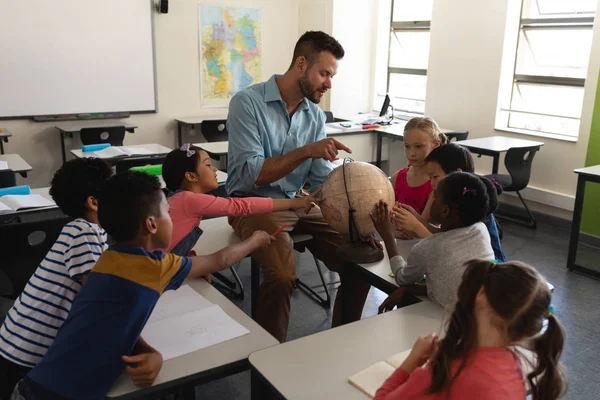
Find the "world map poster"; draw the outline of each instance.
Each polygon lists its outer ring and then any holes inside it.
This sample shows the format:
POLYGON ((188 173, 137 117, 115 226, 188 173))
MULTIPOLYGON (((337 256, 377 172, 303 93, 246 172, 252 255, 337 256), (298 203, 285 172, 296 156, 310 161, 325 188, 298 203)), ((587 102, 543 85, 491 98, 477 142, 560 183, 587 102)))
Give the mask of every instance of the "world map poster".
POLYGON ((199 10, 200 59, 201 71, 201 104, 206 105, 226 105, 234 94, 245 88, 261 81, 261 10, 254 8, 241 8, 200 5, 199 10))

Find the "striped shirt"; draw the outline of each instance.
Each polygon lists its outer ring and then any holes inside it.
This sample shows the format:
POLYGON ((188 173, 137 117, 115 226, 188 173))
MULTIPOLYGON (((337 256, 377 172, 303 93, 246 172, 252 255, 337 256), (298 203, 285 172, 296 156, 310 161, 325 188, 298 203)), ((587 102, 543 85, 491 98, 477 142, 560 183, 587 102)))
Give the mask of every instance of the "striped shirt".
POLYGON ((90 271, 106 247, 107 234, 102 228, 83 219, 77 219, 64 226, 56 242, 42 261, 9 311, 0 330, 0 355, 17 364, 28 367, 33 367, 41 360, 54 340, 59 329, 65 321, 75 297, 81 288, 78 277, 90 271))

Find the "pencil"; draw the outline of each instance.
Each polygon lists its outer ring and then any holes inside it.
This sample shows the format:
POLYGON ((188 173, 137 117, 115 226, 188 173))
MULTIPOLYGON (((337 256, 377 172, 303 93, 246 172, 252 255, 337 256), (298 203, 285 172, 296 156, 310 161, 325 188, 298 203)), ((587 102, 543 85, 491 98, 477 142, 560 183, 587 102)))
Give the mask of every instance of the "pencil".
POLYGON ((282 226, 274 232, 271 236, 274 237, 282 231, 287 227, 287 224, 285 224, 282 226))

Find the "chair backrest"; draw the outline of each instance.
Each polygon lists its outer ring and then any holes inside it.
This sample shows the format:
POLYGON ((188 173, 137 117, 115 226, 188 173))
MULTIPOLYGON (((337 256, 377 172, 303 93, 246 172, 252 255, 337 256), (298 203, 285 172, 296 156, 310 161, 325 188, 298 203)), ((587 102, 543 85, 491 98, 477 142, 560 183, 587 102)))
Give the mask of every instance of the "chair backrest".
POLYGON ((122 146, 126 131, 124 126, 116 126, 118 127, 100 128, 82 128, 80 132, 80 138, 83 145, 99 144, 104 143, 108 143, 114 146, 122 146))
POLYGON ((534 147, 516 148, 512 148, 507 151, 505 158, 505 166, 512 178, 512 185, 503 189, 507 191, 519 191, 525 188, 528 184, 530 179, 532 162, 536 153, 539 149, 539 146, 532 146, 534 147))
POLYGON ((4 188, 9 187, 16 186, 16 174, 13 170, 9 169, 5 170, 1 170, 0 173, 0 188, 4 188))
POLYGON ((0 252, 0 268, 12 283, 12 293, 3 296, 13 299, 19 296, 26 284, 59 236, 64 225, 73 219, 69 216, 61 215, 53 218, 26 222, 0 225, 0 235, 3 247, 6 251, 0 252))
POLYGON ((334 116, 332 112, 330 111, 325 111, 326 119, 326 123, 328 123, 335 122, 334 116))
POLYGON ((201 123, 201 131, 203 135, 207 142, 228 141, 228 133, 226 125, 226 120, 206 120, 201 123))
POLYGON ((130 159, 125 159, 117 161, 115 165, 116 173, 118 173, 126 171, 133 167, 137 167, 149 165, 156 165, 163 164, 164 160, 166 156, 162 156, 158 157, 150 157, 130 159))
POLYGON ((449 142, 452 142, 453 140, 458 141, 463 141, 467 139, 468 137, 469 131, 456 131, 454 132, 446 133, 449 142))

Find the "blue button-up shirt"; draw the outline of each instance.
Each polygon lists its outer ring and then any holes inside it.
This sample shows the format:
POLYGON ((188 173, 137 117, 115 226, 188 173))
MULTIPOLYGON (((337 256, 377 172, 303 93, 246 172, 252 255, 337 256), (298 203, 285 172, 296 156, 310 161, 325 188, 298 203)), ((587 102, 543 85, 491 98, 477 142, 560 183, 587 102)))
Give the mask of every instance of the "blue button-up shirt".
POLYGON ((288 175, 274 182, 261 186, 255 185, 266 158, 279 157, 293 150, 325 138, 325 113, 306 98, 299 104, 291 119, 275 80, 279 75, 274 75, 266 82, 254 85, 237 93, 230 101, 227 124, 228 134, 228 178, 225 186, 229 196, 255 196, 277 198, 293 198, 298 190, 302 188, 308 178, 312 190, 320 187, 333 168, 330 162, 323 159, 310 159, 305 161, 288 175))

